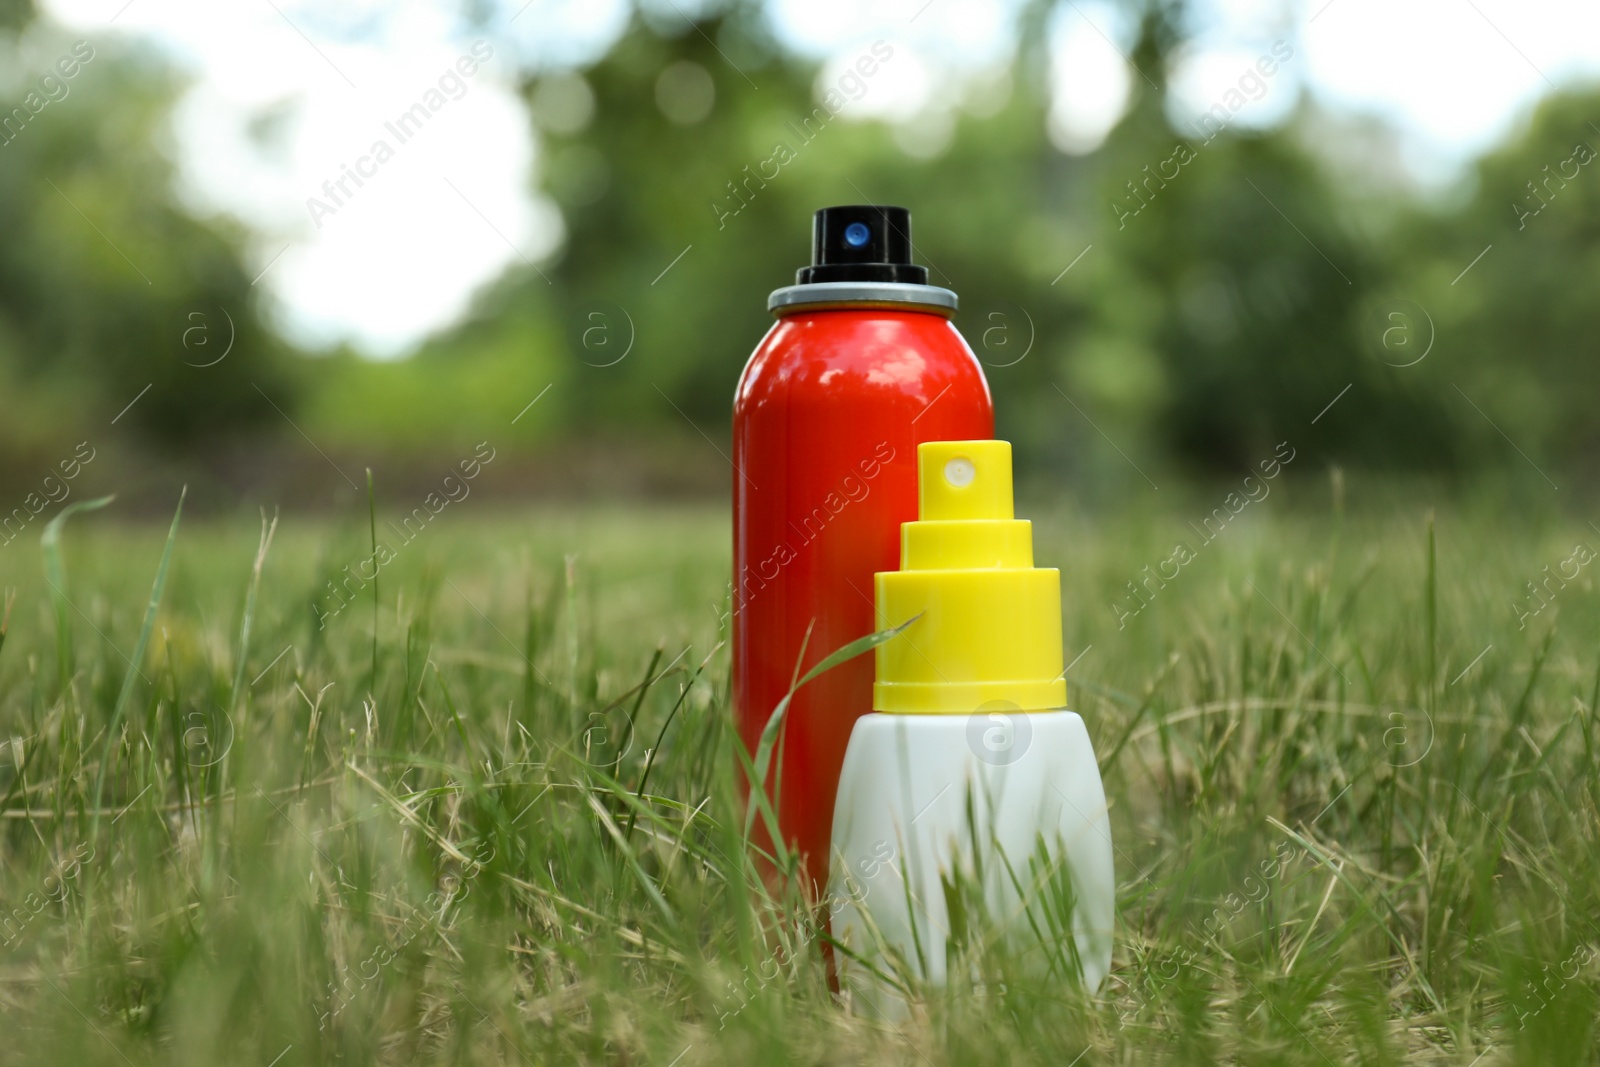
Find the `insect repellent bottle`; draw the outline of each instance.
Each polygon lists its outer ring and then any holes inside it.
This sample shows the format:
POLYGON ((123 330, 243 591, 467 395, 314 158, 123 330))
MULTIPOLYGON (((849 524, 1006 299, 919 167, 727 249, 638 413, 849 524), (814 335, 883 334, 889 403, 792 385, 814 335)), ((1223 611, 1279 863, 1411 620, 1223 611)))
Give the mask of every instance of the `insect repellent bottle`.
POLYGON ((905 1005, 865 967, 943 983, 951 940, 999 938, 1030 971, 1099 986, 1110 966, 1115 890, 1108 810, 1090 738, 1079 715, 1065 709, 1059 570, 1034 568, 1031 523, 1013 518, 1011 445, 991 439, 924 443, 918 447, 920 518, 902 525, 899 568, 876 575, 876 630, 910 624, 876 649, 875 713, 856 721, 843 765, 832 828, 832 877, 827 898, 833 935, 851 950, 840 960, 840 984, 871 1009, 894 1017, 905 1005))
MULTIPOLYGON (((915 449, 921 441, 992 436, 992 402, 979 363, 950 321, 957 297, 948 289, 927 285, 927 270, 911 263, 910 212, 896 207, 842 206, 818 210, 813 221, 812 264, 798 271, 797 284, 773 291, 767 306, 779 319, 755 350, 736 387, 733 424, 732 692, 742 739, 752 755, 770 715, 789 691, 804 648, 803 672, 843 645, 873 632, 872 575, 897 565, 899 524, 916 517, 915 449)), ((817 677, 798 692, 787 711, 780 748, 767 779, 768 793, 778 793, 777 820, 788 845, 801 851, 817 891, 826 881, 829 834, 839 770, 854 720, 871 710, 872 664, 862 655, 817 677)))

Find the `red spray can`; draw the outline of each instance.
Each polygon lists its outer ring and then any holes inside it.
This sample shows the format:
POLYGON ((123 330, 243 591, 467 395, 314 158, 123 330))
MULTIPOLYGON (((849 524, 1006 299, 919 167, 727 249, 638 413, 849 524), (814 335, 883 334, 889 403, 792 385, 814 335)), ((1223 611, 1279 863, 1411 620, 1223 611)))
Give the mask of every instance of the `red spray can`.
MULTIPOLYGON (((874 630, 874 573, 898 569, 900 526, 918 517, 917 446, 923 441, 987 439, 993 437, 993 405, 979 362, 951 323, 957 295, 927 283, 927 270, 911 262, 910 212, 897 207, 839 206, 815 212, 811 264, 797 271, 797 284, 773 291, 768 306, 778 319, 753 354, 738 383, 734 406, 732 681, 734 709, 745 748, 754 756, 763 727, 792 684, 803 646, 802 674, 826 655, 874 630)), ((800 852, 814 888, 826 885, 831 824, 841 766, 856 718, 872 711, 873 657, 864 654, 817 677, 793 697, 766 787, 777 796, 778 825, 790 847, 800 852)))

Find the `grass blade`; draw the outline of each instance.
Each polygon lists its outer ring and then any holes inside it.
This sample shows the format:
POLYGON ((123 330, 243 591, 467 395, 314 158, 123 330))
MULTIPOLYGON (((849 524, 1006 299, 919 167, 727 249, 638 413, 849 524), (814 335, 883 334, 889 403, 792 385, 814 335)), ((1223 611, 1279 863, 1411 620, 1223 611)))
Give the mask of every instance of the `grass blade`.
POLYGON ((277 511, 269 524, 263 512, 261 538, 253 565, 251 579, 247 592, 241 625, 238 657, 230 697, 230 710, 237 710, 243 687, 253 622, 263 566, 278 523, 277 511))
MULTIPOLYGON (((684 685, 677 699, 664 720, 654 745, 647 754, 645 763, 635 795, 642 800, 648 780, 667 731, 695 684, 722 644, 718 643, 711 651, 684 685)), ((631 814, 624 837, 631 836, 635 821, 635 817, 631 814)))
POLYGON ((369 527, 372 565, 373 569, 372 589, 373 595, 373 627, 371 649, 371 670, 368 689, 369 695, 376 689, 378 658, 379 592, 378 572, 379 566, 377 549, 375 519, 375 495, 373 475, 370 468, 366 468, 369 511, 369 527))
POLYGON ((72 650, 69 605, 65 592, 66 580, 60 545, 61 532, 65 522, 70 516, 79 512, 104 508, 115 499, 114 494, 66 505, 46 526, 40 540, 43 555, 46 581, 51 585, 57 637, 57 658, 61 691, 66 692, 72 672, 72 650))
POLYGON ((105 749, 96 778, 91 835, 97 830, 105 777, 117 740, 117 734, 133 689, 135 675, 143 677, 137 665, 142 662, 154 624, 167 577, 187 489, 186 484, 180 492, 180 498, 169 531, 147 605, 139 636, 113 710, 111 722, 107 732, 105 749))
POLYGON ((3 651, 5 640, 9 627, 10 618, 15 599, 15 591, 8 590, 6 594, 3 616, 0 616, 0 651, 3 651))
POLYGON ((897 626, 868 635, 848 643, 827 656, 798 679, 773 711, 759 739, 754 764, 761 783, 765 782, 768 775, 772 751, 778 737, 792 699, 796 692, 811 680, 831 669, 877 647, 903 632, 920 618, 920 614, 897 626))

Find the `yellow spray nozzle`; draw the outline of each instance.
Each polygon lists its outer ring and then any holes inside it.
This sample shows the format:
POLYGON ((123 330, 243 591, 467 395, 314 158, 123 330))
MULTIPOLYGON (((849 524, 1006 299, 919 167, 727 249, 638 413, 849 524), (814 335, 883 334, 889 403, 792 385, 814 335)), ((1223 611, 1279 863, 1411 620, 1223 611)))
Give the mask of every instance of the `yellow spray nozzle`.
POLYGON ((919 521, 969 520, 1013 520, 1011 449, 1008 442, 996 440, 926 442, 918 447, 919 487, 919 521))
POLYGON ((928 442, 919 446, 919 521, 902 524, 902 570, 956 570, 1008 568, 1028 569, 1033 565, 1030 523, 1013 519, 1011 453, 1008 441, 985 440, 981 441, 928 442))
POLYGON ((1059 570, 1033 568, 1031 523, 1014 518, 1010 444, 1001 440, 926 442, 918 447, 919 520, 903 524, 901 570, 876 574, 876 611, 880 630, 917 618, 902 635, 877 647, 874 709, 885 712, 968 713, 984 708, 1031 711, 1066 707, 1062 662, 1059 570))

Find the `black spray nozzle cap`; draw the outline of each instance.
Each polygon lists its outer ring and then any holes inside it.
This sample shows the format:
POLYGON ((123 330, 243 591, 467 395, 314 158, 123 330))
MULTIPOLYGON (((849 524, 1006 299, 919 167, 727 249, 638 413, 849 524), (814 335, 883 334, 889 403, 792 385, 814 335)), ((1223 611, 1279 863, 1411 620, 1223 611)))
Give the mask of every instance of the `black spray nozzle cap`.
POLYGON ((826 207, 814 213, 812 242, 812 265, 797 271, 796 280, 800 285, 830 282, 887 282, 927 284, 927 269, 912 263, 910 210, 899 207, 861 205, 826 207))

